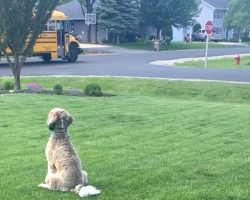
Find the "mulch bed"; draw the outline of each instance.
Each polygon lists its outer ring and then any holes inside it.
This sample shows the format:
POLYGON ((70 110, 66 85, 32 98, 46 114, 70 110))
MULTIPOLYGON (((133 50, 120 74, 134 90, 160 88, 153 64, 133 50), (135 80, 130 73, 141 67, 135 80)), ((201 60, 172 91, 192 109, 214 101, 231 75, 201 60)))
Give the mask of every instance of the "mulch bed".
MULTIPOLYGON (((55 95, 74 96, 85 97, 90 95, 86 95, 83 91, 79 90, 62 90, 64 91, 60 94, 56 94, 54 91, 50 90, 45 90, 37 91, 26 89, 18 91, 8 90, 0 90, 0 95, 5 94, 19 94, 17 93, 26 94, 40 94, 55 95)), ((105 93, 103 93, 101 97, 109 97, 114 96, 116 95, 105 93)))

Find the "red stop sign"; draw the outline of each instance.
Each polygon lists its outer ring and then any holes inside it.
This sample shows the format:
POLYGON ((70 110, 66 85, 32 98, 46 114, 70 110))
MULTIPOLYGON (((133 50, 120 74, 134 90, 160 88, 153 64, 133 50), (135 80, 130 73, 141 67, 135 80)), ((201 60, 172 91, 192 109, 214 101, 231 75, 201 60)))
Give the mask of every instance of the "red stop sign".
POLYGON ((205 25, 205 30, 207 34, 211 34, 213 31, 213 25, 212 21, 207 21, 205 25))

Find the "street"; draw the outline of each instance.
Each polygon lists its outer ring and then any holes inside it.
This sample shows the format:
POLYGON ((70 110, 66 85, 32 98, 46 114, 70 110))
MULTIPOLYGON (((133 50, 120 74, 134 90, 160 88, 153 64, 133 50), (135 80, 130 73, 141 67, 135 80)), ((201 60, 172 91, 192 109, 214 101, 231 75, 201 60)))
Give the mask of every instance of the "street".
MULTIPOLYGON (((22 67, 21 76, 57 75, 100 76, 115 76, 138 77, 170 78, 181 79, 195 79, 214 80, 227 81, 250 82, 250 70, 224 69, 213 69, 176 67, 166 66, 160 66, 149 64, 153 61, 194 57, 204 57, 205 53, 205 50, 194 50, 172 51, 157 52, 149 51, 123 50, 124 52, 100 55, 81 55, 76 63, 71 63, 64 61, 58 60, 47 63, 43 62, 39 59, 35 58, 28 59, 27 63, 22 67)), ((208 53, 209 56, 237 54, 238 53, 250 53, 250 47, 233 47, 235 48, 214 49, 210 49, 208 53)), ((0 76, 12 76, 11 70, 7 63, 2 59, 0 66, 0 76)), ((231 62, 234 62, 233 58, 231 62)))

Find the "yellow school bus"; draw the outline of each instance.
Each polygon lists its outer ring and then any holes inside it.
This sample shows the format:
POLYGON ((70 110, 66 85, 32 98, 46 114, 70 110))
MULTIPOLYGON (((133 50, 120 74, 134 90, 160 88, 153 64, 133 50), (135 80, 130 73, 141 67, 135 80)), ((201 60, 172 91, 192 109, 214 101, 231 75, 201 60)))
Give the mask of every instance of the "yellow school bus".
POLYGON ((55 59, 60 58, 64 60, 68 60, 70 62, 74 62, 78 59, 78 55, 81 51, 79 47, 79 43, 75 37, 71 34, 70 35, 69 29, 68 20, 64 13, 56 10, 54 10, 51 17, 48 21, 44 28, 44 31, 39 35, 33 48, 33 56, 39 56, 45 61, 50 61, 51 59, 55 59))

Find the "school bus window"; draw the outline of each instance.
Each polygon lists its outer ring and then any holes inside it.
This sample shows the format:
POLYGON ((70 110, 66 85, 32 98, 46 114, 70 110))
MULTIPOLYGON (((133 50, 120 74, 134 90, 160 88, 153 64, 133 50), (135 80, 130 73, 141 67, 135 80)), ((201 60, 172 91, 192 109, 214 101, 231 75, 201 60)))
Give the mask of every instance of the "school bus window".
POLYGON ((53 20, 49 20, 48 27, 48 31, 55 31, 55 21, 53 20))
POLYGON ((64 30, 65 28, 65 22, 63 21, 57 21, 57 30, 64 30))
POLYGON ((55 31, 55 21, 53 20, 49 20, 45 26, 44 29, 44 31, 55 31))

